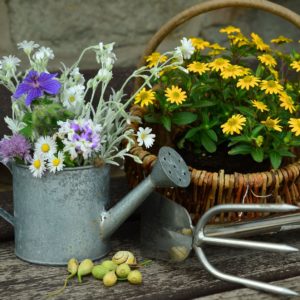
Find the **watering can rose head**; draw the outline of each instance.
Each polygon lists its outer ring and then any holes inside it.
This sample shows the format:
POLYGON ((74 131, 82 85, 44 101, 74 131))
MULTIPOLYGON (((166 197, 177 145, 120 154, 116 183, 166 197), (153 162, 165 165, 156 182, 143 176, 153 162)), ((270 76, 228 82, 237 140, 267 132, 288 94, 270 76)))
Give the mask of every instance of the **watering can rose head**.
POLYGON ((227 38, 226 47, 200 38, 182 38, 180 46, 174 50, 163 53, 155 52, 145 57, 145 63, 148 70, 155 72, 158 67, 164 67, 157 77, 151 79, 152 88, 144 88, 135 96, 135 103, 143 108, 143 123, 150 127, 155 126, 165 139, 159 139, 164 142, 167 138, 169 144, 186 153, 194 152, 196 157, 216 154, 216 156, 225 150, 231 155, 249 155, 258 163, 269 160, 273 168, 278 168, 281 164, 283 157, 293 157, 292 148, 300 145, 299 90, 300 55, 297 49, 284 54, 282 46, 293 41, 283 36, 272 39, 269 46, 258 34, 252 33, 248 36, 244 35, 238 27, 229 26, 220 30, 221 34, 225 34, 227 38), (175 55, 182 62, 178 65, 174 65, 175 55))
POLYGON ((78 60, 70 67, 63 66, 59 73, 50 73, 47 68, 49 61, 54 58, 54 52, 49 48, 40 46, 32 41, 24 41, 17 46, 27 54, 30 66, 26 71, 19 71, 21 61, 15 56, 4 56, 0 61, 0 84, 4 85, 12 94, 12 117, 6 116, 5 121, 12 132, 11 136, 5 136, 0 142, 0 162, 7 164, 12 161, 28 165, 34 177, 42 177, 46 172, 55 173, 67 167, 90 165, 95 161, 103 163, 118 164, 119 158, 124 159, 126 155, 134 158, 137 162, 141 162, 139 158, 129 153, 130 148, 134 145, 134 135, 139 145, 148 148, 153 145, 155 136, 150 128, 140 128, 138 133, 134 133, 128 126, 131 122, 139 122, 139 119, 128 112, 128 108, 140 92, 147 86, 151 86, 150 80, 162 71, 163 67, 158 67, 150 72, 145 68, 141 68, 133 72, 118 91, 113 91, 109 97, 105 100, 106 90, 112 77, 112 70, 116 57, 113 51, 114 43, 106 44, 101 43, 84 49, 78 60), (82 58, 86 52, 94 52, 96 61, 99 65, 99 70, 95 76, 86 80, 78 67, 82 58), (143 78, 144 83, 138 91, 130 97, 125 98, 124 89, 130 80, 138 77, 143 78), (125 139, 126 147, 121 145, 125 139))

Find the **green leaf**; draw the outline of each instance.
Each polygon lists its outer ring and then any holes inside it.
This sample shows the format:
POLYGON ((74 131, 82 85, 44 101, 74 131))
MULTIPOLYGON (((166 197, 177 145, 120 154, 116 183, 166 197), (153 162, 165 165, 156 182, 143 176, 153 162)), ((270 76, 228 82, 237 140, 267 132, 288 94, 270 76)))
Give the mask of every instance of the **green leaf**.
POLYGON ((274 169, 278 169, 281 164, 282 158, 282 156, 277 151, 274 151, 270 152, 270 159, 272 166, 274 169))
POLYGON ((235 155, 242 154, 240 155, 249 154, 251 153, 252 147, 249 145, 239 145, 237 146, 236 146, 229 151, 228 152, 229 155, 235 155))
POLYGON ((264 157, 264 152, 262 148, 252 148, 251 153, 251 157, 252 155, 253 160, 259 163, 263 161, 264 157))
POLYGON ((263 125, 259 125, 253 129, 251 133, 252 138, 253 137, 257 137, 257 136, 259 133, 264 127, 263 125))
POLYGON ((21 131, 20 129, 20 134, 24 136, 29 139, 31 138, 33 133, 33 129, 31 125, 30 124, 28 125, 24 128, 21 131))
POLYGON ((190 112, 176 112, 178 113, 174 113, 172 118, 172 122, 177 125, 184 125, 189 124, 195 121, 197 119, 198 115, 190 112))
POLYGON ((193 128, 192 128, 187 131, 185 135, 185 139, 189 139, 193 137, 195 134, 201 130, 201 128, 197 127, 193 128))
POLYGON ((281 156, 291 157, 295 157, 297 156, 288 150, 286 149, 279 149, 278 152, 281 156))
POLYGON ((236 109, 241 113, 246 116, 251 116, 249 117, 255 118, 255 112, 248 107, 241 106, 237 106, 236 109))
POLYGON ((165 116, 163 115, 161 119, 163 125, 166 130, 170 132, 171 130, 171 120, 169 116, 165 116))
POLYGON ((150 113, 145 115, 144 116, 144 120, 149 123, 160 123, 160 116, 158 114, 150 113))
POLYGON ((217 134, 216 134, 214 130, 210 129, 206 131, 206 132, 210 139, 214 141, 215 142, 219 141, 218 140, 217 134))
POLYGON ((198 108, 211 107, 217 105, 217 102, 216 101, 202 100, 201 99, 197 100, 198 102, 194 105, 193 106, 194 108, 198 108))
POLYGON ((209 152, 211 153, 215 152, 217 148, 216 145, 205 132, 202 132, 200 136, 201 143, 204 148, 209 152))

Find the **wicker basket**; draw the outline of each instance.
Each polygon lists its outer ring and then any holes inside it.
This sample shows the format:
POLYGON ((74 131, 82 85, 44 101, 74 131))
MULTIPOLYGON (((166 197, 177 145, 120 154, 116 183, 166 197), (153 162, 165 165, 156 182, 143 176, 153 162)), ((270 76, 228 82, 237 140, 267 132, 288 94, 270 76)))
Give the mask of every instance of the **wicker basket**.
MULTIPOLYGON (((217 172, 211 172, 190 168, 192 180, 191 185, 186 189, 179 189, 177 188, 160 190, 164 195, 182 205, 188 210, 192 217, 195 223, 204 212, 215 205, 229 203, 285 203, 299 205, 300 185, 300 160, 281 168, 265 172, 242 174, 238 173, 230 174, 225 174, 224 169, 217 172), (255 197, 253 193, 260 195, 265 195, 272 194, 272 197, 261 198, 255 197), (246 193, 247 187, 251 192, 246 193)), ((161 28, 152 38, 149 42, 143 55, 140 62, 140 66, 145 65, 145 57, 151 54, 168 34, 178 26, 199 14, 217 9, 228 7, 244 7, 261 9, 282 17, 300 28, 300 16, 286 8, 268 1, 260 0, 211 0, 192 7, 180 13, 164 25, 161 28)), ((132 154, 139 156, 143 163, 139 165, 128 159, 125 164, 125 169, 129 182, 132 187, 138 184, 150 171, 156 159, 155 155, 143 150, 143 148, 136 145, 131 151, 132 154)), ((255 213, 241 214, 228 212, 223 214, 211 221, 217 223, 233 222, 241 219, 251 219, 266 216, 259 213, 255 213)), ((133 106, 130 111, 135 115, 141 117, 145 111, 137 106, 133 106)), ((137 131, 138 124, 131 124, 135 131, 137 131)), ((136 88, 141 83, 136 82, 136 88)))

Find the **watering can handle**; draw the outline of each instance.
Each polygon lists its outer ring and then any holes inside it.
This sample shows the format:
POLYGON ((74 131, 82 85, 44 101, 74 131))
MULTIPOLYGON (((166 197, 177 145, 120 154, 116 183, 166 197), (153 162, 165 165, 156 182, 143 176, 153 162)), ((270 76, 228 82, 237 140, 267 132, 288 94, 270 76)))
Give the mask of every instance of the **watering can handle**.
MULTIPOLYGON (((4 210, 5 209, 0 208, 0 217, 1 217, 7 221, 9 223, 14 226, 14 218, 11 214, 4 210)), ((12 167, 10 163, 6 164, 4 164, 9 170, 12 174, 12 167)), ((1 161, 1 156, 0 158, 0 163, 1 161)))

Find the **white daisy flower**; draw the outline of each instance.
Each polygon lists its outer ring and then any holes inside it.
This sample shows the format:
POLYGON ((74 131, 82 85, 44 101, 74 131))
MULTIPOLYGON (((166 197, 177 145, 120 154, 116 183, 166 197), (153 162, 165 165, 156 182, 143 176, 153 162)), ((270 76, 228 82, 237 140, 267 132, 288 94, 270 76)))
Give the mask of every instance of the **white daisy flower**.
POLYGON ((4 71, 11 72, 15 72, 17 67, 20 63, 22 61, 18 58, 12 55, 8 55, 10 56, 3 56, 2 63, 2 68, 4 71))
POLYGON ((183 38, 181 41, 181 46, 179 48, 181 52, 184 59, 190 59, 195 50, 195 49, 192 43, 191 39, 183 38))
POLYGON ((39 156, 41 156, 45 158, 49 158, 53 156, 57 151, 57 146, 55 141, 52 137, 48 136, 44 136, 46 137, 40 137, 35 144, 35 153, 39 156))
POLYGON ((139 127, 137 134, 137 141, 139 146, 145 145, 146 148, 150 148, 153 144, 154 142, 155 134, 151 134, 152 130, 151 128, 147 127, 145 129, 141 127, 139 127))
POLYGON ((29 167, 29 168, 32 173, 34 177, 41 178, 45 171, 46 171, 46 167, 44 159, 40 156, 35 153, 30 166, 29 167))
POLYGON ((72 111, 76 113, 77 112, 81 111, 82 106, 84 103, 84 89, 85 89, 83 85, 75 85, 77 86, 70 87, 70 88, 65 90, 62 97, 63 97, 62 101, 64 106, 72 111))
POLYGON ((29 41, 25 40, 17 44, 18 48, 19 49, 23 49, 26 54, 28 55, 32 52, 34 48, 38 48, 39 46, 39 44, 37 44, 33 41, 29 41))
POLYGON ((48 159, 48 165, 47 165, 50 172, 55 173, 59 171, 63 170, 64 166, 64 156, 63 152, 58 152, 58 154, 56 155, 54 155, 48 159))

